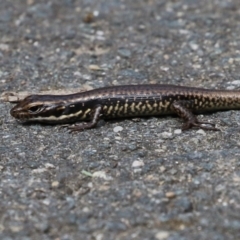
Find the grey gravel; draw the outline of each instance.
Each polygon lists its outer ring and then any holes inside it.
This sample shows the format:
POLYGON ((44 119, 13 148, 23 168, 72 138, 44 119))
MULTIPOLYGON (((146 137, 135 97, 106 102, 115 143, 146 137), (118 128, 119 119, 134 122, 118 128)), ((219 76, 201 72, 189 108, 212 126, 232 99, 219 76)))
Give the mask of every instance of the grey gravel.
MULTIPOLYGON (((11 104, 0 102, 0 220, 0 239, 8 240, 53 239, 67 240, 82 239, 113 240, 148 239, 187 240, 194 239, 235 240, 240 239, 240 193, 239 189, 240 177, 240 138, 239 111, 220 112, 198 116, 201 120, 215 123, 222 130, 218 132, 192 130, 180 132, 182 121, 171 116, 155 118, 145 118, 138 121, 125 120, 101 122, 97 128, 73 135, 64 130, 54 126, 36 124, 24 125, 16 122, 10 115, 11 104), (143 163, 141 167, 133 168, 134 160, 143 163), (113 131, 119 126, 123 126, 122 131, 113 131)), ((62 0, 22 1, 6 0, 0 2, 0 94, 4 91, 32 91, 53 90, 86 86, 94 88, 110 85, 156 83, 185 85, 210 88, 237 89, 239 84, 240 68, 240 55, 239 0, 212 0, 148 1, 62 0), (94 18, 89 22, 84 20, 89 12, 94 18)))
POLYGON ((118 54, 122 57, 127 58, 131 57, 131 51, 127 49, 121 48, 119 49, 118 50, 118 54))

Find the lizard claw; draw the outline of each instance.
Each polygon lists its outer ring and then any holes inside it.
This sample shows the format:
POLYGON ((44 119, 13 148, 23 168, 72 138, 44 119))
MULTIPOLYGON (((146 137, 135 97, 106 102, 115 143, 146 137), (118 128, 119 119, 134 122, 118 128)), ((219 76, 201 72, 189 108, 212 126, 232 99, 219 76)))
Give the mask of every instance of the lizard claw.
POLYGON ((182 128, 183 132, 185 130, 187 130, 193 127, 199 128, 204 130, 208 130, 219 131, 221 130, 217 128, 216 129, 215 124, 207 122, 202 121, 198 121, 194 122, 189 121, 187 122, 184 124, 183 124, 182 128), (210 126, 203 126, 203 124, 206 125, 212 125, 210 126))

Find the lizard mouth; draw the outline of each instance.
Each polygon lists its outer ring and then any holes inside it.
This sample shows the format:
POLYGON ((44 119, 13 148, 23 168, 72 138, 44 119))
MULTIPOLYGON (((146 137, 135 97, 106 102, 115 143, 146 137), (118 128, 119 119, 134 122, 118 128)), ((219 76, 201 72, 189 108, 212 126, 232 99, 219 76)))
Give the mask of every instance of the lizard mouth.
POLYGON ((14 112, 15 113, 11 113, 12 117, 13 115, 14 117, 17 121, 17 122, 24 123, 31 120, 31 119, 27 114, 14 112))

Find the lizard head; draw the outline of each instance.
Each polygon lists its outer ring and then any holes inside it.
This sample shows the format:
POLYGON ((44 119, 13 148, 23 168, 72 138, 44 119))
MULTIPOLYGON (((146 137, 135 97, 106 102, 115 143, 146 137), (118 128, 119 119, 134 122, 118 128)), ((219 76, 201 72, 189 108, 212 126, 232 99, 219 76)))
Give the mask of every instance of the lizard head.
POLYGON ((13 117, 22 122, 36 121, 41 122, 46 122, 50 123, 54 122, 59 121, 59 116, 61 116, 65 108, 64 104, 60 99, 58 100, 57 96, 44 95, 32 95, 27 97, 21 101, 15 106, 11 109, 10 113, 13 117))

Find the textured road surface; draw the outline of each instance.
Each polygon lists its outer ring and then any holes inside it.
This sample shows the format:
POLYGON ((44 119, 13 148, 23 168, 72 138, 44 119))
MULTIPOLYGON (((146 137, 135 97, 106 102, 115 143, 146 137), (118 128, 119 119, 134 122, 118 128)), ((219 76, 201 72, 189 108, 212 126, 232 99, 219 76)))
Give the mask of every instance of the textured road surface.
MULTIPOLYGON (((199 116, 200 119, 215 122, 222 131, 216 132, 197 130, 181 132, 181 121, 177 118, 171 117, 142 119, 138 122, 130 120, 103 122, 97 128, 73 135, 55 126, 31 125, 20 125, 9 114, 12 104, 0 101, 0 239, 7 240, 18 239, 93 240, 127 240, 131 239, 176 240, 204 239, 223 240, 240 239, 240 111, 228 111, 199 116)), ((124 0, 40 0, 1 0, 0 5, 0 91, 36 91, 89 87, 94 88, 102 86, 124 84, 165 83, 212 88, 236 89, 240 87, 240 13, 238 0, 181 0, 177 1, 161 0, 130 1, 124 0)))

